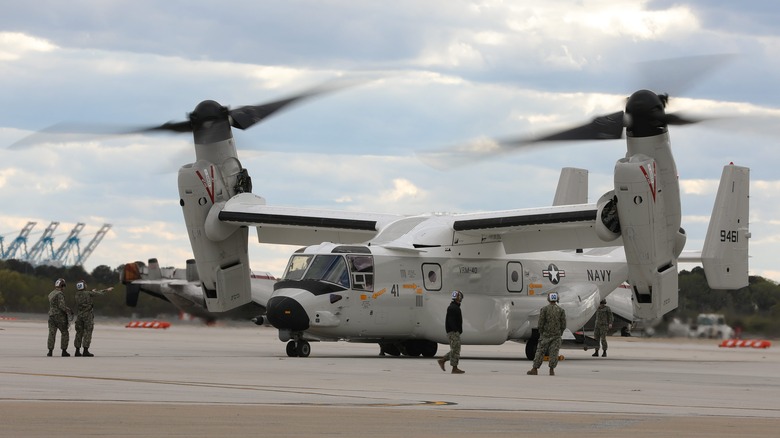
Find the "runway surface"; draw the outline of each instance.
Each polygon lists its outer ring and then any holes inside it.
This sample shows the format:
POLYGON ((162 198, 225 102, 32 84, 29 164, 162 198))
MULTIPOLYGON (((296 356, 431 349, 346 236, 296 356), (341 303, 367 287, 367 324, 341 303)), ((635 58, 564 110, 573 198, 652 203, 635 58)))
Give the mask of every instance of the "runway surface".
MULTIPOLYGON (((467 374, 457 376, 440 370, 434 359, 379 356, 376 344, 340 343, 313 343, 309 358, 289 358, 274 329, 239 323, 215 327, 173 321, 169 329, 124 328, 126 321, 97 321, 90 349, 97 357, 46 357, 47 324, 44 315, 23 315, 14 320, 0 320, 0 436, 167 436, 370 437, 519 436, 526 434, 551 434, 555 436, 656 436, 757 437, 778 436, 780 428, 780 352, 776 344, 768 349, 720 348, 717 340, 681 340, 610 337, 609 358, 596 358, 581 350, 563 350, 566 359, 559 363, 556 376, 548 376, 545 363, 538 376, 525 375, 531 364, 524 357, 524 344, 509 343, 499 346, 464 346, 461 367, 467 374)), ((447 351, 446 345, 439 345, 440 354, 447 351)))

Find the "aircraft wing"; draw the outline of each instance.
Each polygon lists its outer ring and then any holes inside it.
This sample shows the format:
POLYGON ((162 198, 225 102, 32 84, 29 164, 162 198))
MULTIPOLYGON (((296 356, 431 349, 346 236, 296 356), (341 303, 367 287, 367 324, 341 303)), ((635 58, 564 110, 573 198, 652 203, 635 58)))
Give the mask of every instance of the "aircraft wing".
POLYGON ((370 213, 274 206, 265 205, 265 199, 249 193, 244 193, 231 198, 219 214, 220 221, 230 223, 256 227, 259 242, 266 243, 300 245, 304 246, 319 244, 325 241, 336 243, 361 243, 371 239, 386 225, 405 216, 399 215, 370 213))
POLYGON ((596 204, 579 204, 527 209, 456 215, 453 225, 456 243, 462 244, 495 241, 501 241, 509 254, 584 248, 615 247, 622 244, 620 238, 607 243, 597 235, 595 229, 597 209, 596 204))

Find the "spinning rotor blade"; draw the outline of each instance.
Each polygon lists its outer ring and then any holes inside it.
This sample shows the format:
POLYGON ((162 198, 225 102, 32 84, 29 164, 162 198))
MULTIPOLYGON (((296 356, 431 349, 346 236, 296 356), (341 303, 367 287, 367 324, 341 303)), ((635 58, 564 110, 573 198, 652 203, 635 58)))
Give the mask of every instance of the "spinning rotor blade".
POLYGON ((357 85, 359 81, 342 79, 329 82, 309 89, 292 96, 267 103, 243 106, 232 110, 226 107, 220 107, 219 114, 212 114, 201 120, 195 120, 191 112, 189 121, 170 122, 160 125, 122 133, 145 133, 159 131, 182 133, 192 132, 194 128, 193 123, 199 123, 218 116, 223 116, 226 112, 230 119, 230 125, 235 128, 245 130, 280 111, 305 100, 352 86, 357 85))
MULTIPOLYGON (((536 146, 542 143, 576 141, 604 140, 621 139, 625 127, 630 137, 642 137, 655 135, 665 131, 667 125, 688 125, 714 119, 714 117, 691 117, 687 115, 664 112, 668 102, 668 94, 660 94, 646 89, 635 92, 627 101, 625 110, 597 117, 587 123, 541 136, 530 136, 499 140, 483 139, 453 148, 417 154, 423 161, 435 168, 443 168, 461 165, 518 149, 536 146)), ((638 64, 639 70, 636 74, 647 84, 655 84, 658 89, 679 93, 695 84, 698 79, 735 56, 731 55, 709 55, 703 56, 670 59, 638 64)))
POLYGON ((590 122, 586 124, 548 135, 536 138, 501 142, 501 144, 509 147, 513 147, 542 142, 565 141, 600 140, 621 139, 623 134, 624 120, 624 111, 619 112, 597 117, 590 122))
POLYGON ((711 74, 737 56, 733 54, 715 54, 713 55, 692 56, 666 59, 637 63, 634 68, 636 77, 640 80, 635 85, 635 89, 643 88, 665 92, 673 96, 680 96, 685 95, 700 81, 706 76, 711 74))
POLYGON ((112 136, 157 133, 190 133, 195 131, 197 127, 207 126, 220 121, 227 121, 232 127, 244 130, 293 105, 315 97, 357 85, 365 80, 341 78, 316 86, 289 97, 266 103, 255 105, 243 106, 232 110, 213 101, 207 101, 201 102, 194 111, 188 114, 189 120, 168 122, 161 125, 132 128, 123 128, 93 125, 75 124, 66 124, 62 123, 54 125, 32 134, 10 145, 8 149, 19 149, 26 146, 67 141, 77 141, 84 142, 112 136))
POLYGON ((710 118, 701 117, 693 118, 687 117, 680 114, 666 114, 666 120, 665 120, 668 125, 676 125, 680 126, 698 123, 714 119, 714 117, 710 118))
POLYGON ((231 126, 244 130, 249 128, 255 124, 288 107, 301 101, 352 86, 356 85, 358 81, 343 81, 333 82, 318 86, 293 96, 268 103, 251 106, 245 106, 234 109, 229 112, 231 119, 231 126))

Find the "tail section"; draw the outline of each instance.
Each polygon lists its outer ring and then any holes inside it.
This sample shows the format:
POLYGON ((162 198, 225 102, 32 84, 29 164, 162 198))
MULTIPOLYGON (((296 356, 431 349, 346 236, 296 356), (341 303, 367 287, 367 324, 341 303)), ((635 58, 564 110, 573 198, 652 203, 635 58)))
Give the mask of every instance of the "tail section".
POLYGON ((148 274, 147 279, 152 280, 158 280, 162 278, 162 273, 159 264, 158 260, 155 258, 149 258, 148 261, 148 274))
POLYGON ((126 305, 130 307, 136 307, 140 293, 140 286, 132 283, 143 278, 142 271, 146 269, 142 262, 138 261, 125 264, 120 271, 120 281, 125 285, 126 291, 126 305))
POLYGON ((749 226, 749 168, 731 164, 724 167, 718 191, 703 248, 701 259, 710 289, 739 289, 748 285, 748 241, 750 237, 749 226))
POLYGON ((565 205, 586 204, 588 195, 588 171, 585 169, 566 167, 561 170, 561 172, 553 203, 553 206, 565 205))

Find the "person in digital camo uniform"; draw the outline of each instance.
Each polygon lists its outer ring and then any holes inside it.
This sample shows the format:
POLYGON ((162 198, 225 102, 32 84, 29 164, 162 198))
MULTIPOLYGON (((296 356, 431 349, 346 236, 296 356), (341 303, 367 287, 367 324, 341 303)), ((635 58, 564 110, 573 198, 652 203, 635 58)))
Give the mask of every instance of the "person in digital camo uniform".
POLYGON ((55 281, 55 288, 48 296, 50 306, 48 316, 48 327, 49 331, 47 344, 48 350, 47 356, 52 356, 54 347, 56 342, 56 334, 58 329, 61 333, 61 342, 62 356, 67 357, 71 355, 67 352, 67 348, 69 341, 69 318, 73 312, 67 307, 64 296, 63 290, 66 286, 65 280, 60 278, 55 281))
POLYGON ((76 332, 74 346, 76 350, 75 356, 93 357, 95 355, 89 352, 94 326, 93 297, 104 294, 106 292, 113 290, 113 287, 101 290, 87 290, 85 281, 81 279, 76 286, 77 319, 75 324, 76 332), (84 350, 82 355, 80 349, 83 344, 84 350))
POLYGON ((565 310, 558 305, 558 295, 555 291, 548 294, 549 304, 541 309, 538 325, 538 330, 540 335, 533 363, 533 368, 526 373, 529 375, 537 375, 545 355, 549 357, 549 372, 553 377, 555 374, 554 369, 557 367, 559 351, 561 345, 563 333, 566 327, 566 317, 565 310))
POLYGON ((437 361, 441 369, 445 371, 445 364, 448 360, 452 367, 451 374, 462 374, 466 372, 458 368, 461 346, 460 337, 462 333, 462 313, 460 307, 463 297, 463 292, 456 290, 452 292, 452 300, 447 310, 445 321, 445 327, 450 343, 450 351, 444 356, 437 361))
POLYGON ((598 357, 599 353, 599 344, 601 345, 603 352, 601 357, 607 357, 607 351, 608 345, 606 337, 608 331, 612 328, 614 317, 610 307, 606 305, 606 299, 602 299, 598 308, 597 307, 594 332, 594 337, 596 341, 596 348, 593 357, 598 357))

